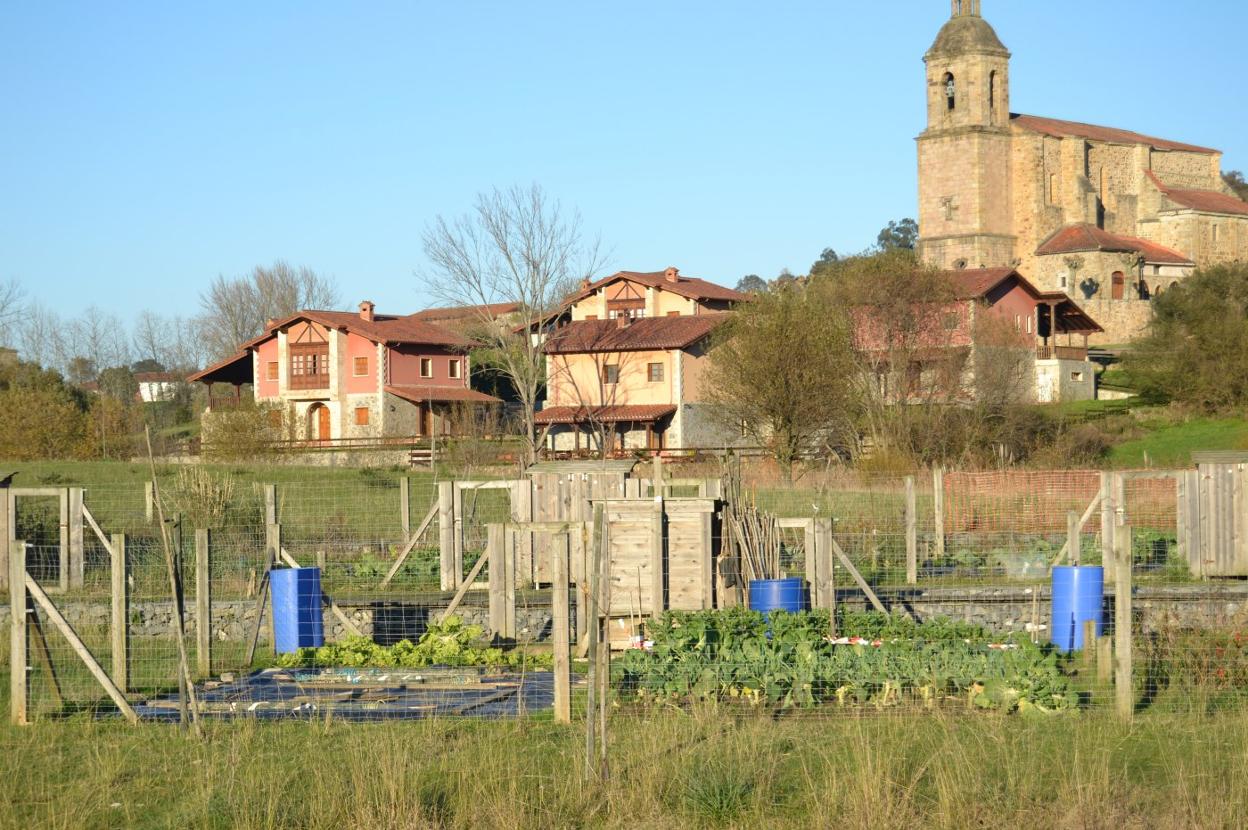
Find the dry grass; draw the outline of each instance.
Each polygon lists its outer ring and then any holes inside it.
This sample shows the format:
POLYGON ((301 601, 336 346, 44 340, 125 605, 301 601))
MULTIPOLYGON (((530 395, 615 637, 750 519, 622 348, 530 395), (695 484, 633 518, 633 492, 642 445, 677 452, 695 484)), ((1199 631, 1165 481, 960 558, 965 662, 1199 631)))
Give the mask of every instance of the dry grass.
POLYGON ((767 718, 670 713, 615 718, 611 780, 604 785, 583 785, 578 778, 582 748, 579 730, 541 722, 423 722, 356 726, 330 723, 213 725, 203 745, 172 728, 75 721, 0 730, 0 825, 7 827, 240 827, 245 828, 608 827, 634 828, 843 826, 850 827, 1054 827, 1058 828, 1243 827, 1248 819, 1248 714, 1206 718, 1146 717, 1130 728, 1100 714, 1031 721, 1017 718, 932 716, 767 718))

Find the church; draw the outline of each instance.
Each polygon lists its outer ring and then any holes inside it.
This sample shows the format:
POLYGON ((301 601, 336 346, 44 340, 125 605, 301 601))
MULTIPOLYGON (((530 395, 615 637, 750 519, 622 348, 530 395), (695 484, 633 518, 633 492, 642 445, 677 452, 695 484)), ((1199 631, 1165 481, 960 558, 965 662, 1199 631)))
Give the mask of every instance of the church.
POLYGON ((952 15, 926 54, 927 128, 917 137, 919 172, 919 254, 926 262, 949 270, 1015 268, 1042 291, 1063 291, 1105 329, 1093 343, 1124 344, 1141 335, 1151 319, 1150 299, 1180 283, 1198 267, 1248 259, 1248 206, 1222 180, 1220 151, 1120 129, 1010 112, 1010 53, 981 13, 980 0, 952 0, 952 15))

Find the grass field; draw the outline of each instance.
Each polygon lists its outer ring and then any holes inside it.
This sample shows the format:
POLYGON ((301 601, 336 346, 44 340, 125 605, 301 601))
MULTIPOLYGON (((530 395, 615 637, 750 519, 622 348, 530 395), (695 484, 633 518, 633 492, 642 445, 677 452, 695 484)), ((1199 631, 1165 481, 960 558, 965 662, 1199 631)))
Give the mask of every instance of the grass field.
POLYGON ((582 730, 543 722, 422 722, 358 725, 319 722, 211 724, 202 743, 170 726, 130 726, 75 720, 24 728, 0 727, 0 825, 5 827, 384 828, 521 828, 852 827, 1235 828, 1248 823, 1248 714, 1203 718, 1143 717, 1130 727, 1101 714, 1035 720, 969 715, 927 715, 773 718, 723 712, 666 713, 612 718, 609 780, 604 784, 582 784, 582 730))
POLYGON ((1237 418, 1212 419, 1196 418, 1182 423, 1161 425, 1144 437, 1120 443, 1111 448, 1109 458, 1113 466, 1123 468, 1150 466, 1156 468, 1178 467, 1185 468, 1192 465, 1191 452, 1217 450, 1243 450, 1248 448, 1248 420, 1237 418))

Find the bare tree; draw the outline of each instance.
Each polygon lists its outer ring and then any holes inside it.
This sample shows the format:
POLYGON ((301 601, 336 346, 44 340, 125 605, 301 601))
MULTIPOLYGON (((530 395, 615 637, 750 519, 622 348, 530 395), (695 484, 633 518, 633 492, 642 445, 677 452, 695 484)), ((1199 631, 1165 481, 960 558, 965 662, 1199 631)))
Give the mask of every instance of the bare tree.
POLYGON ((37 302, 32 302, 25 310, 25 317, 17 331, 19 350, 24 359, 46 367, 64 370, 67 360, 63 343, 64 325, 55 312, 37 302))
POLYGON ((219 358, 233 354, 240 344, 262 333, 268 320, 286 317, 302 309, 326 309, 335 307, 339 301, 338 289, 332 279, 320 275, 306 267, 295 268, 280 260, 268 268, 256 267, 249 274, 231 279, 219 274, 200 296, 199 328, 210 357, 219 358))
POLYGON ((24 293, 20 284, 15 278, 11 278, 0 284, 0 346, 8 347, 18 343, 17 332, 24 309, 23 304, 24 293))
POLYGON ((81 358, 90 363, 97 372, 107 368, 129 365, 130 355, 128 336, 125 328, 117 317, 92 305, 86 309, 81 316, 70 321, 66 327, 64 349, 67 360, 81 358))
POLYGON ((178 316, 166 317, 149 310, 142 310, 136 319, 132 335, 134 355, 137 360, 150 361, 160 364, 165 370, 173 372, 189 372, 203 364, 202 342, 194 330, 194 322, 178 316))
POLYGON ((538 185, 481 193, 472 212, 454 219, 439 218, 423 233, 424 252, 433 265, 433 273, 424 278, 433 294, 449 305, 472 307, 480 324, 472 329, 478 343, 489 350, 500 371, 512 382, 521 405, 527 461, 536 460, 535 408, 544 380, 544 357, 541 336, 530 331, 529 323, 540 321, 547 312, 559 306, 570 289, 600 267, 598 245, 583 242, 579 213, 565 214, 558 202, 550 200, 538 185))

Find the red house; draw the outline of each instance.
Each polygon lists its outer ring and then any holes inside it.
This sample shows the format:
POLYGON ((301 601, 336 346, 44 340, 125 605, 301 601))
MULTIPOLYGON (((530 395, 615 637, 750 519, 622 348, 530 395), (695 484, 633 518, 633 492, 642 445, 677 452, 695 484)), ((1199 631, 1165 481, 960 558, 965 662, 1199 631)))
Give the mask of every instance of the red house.
POLYGON ((460 335, 412 315, 400 316, 376 314, 372 302, 364 301, 355 312, 307 310, 269 324, 265 333, 241 345, 239 353, 188 378, 208 385, 211 411, 214 384, 232 385, 236 402, 242 386, 250 384, 256 401, 282 413, 291 438, 321 441, 450 435, 457 430, 454 417, 463 407, 501 403, 498 399, 470 388, 469 341, 460 335))

